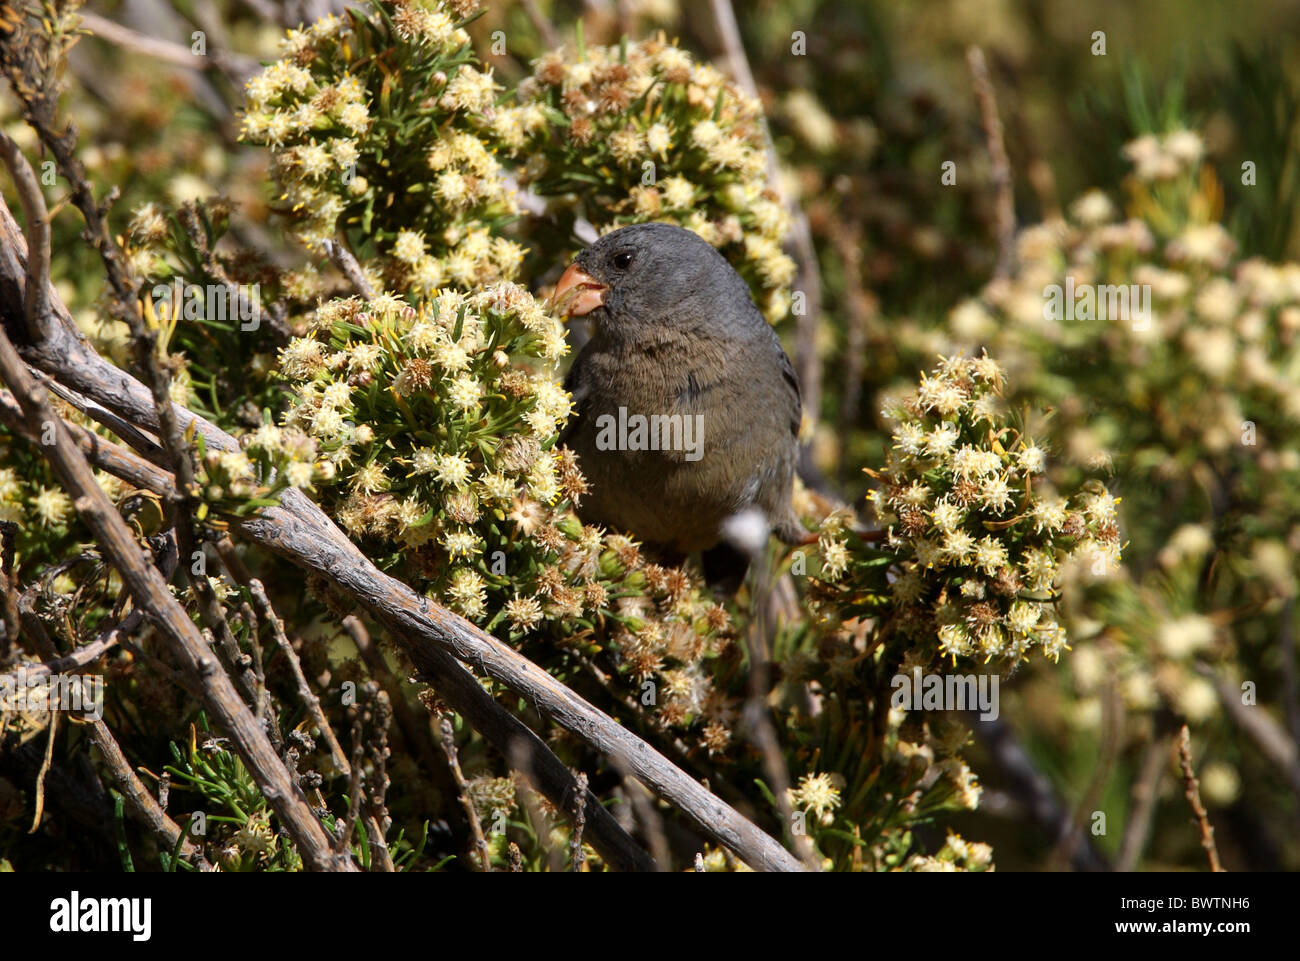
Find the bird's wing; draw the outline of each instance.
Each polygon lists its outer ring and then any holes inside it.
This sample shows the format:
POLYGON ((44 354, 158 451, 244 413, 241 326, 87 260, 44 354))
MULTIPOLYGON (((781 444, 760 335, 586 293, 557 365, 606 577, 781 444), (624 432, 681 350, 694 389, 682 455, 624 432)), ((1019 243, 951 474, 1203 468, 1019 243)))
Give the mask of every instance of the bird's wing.
POLYGON ((587 379, 582 376, 581 370, 584 365, 585 351, 580 353, 574 361, 564 379, 563 388, 572 396, 572 413, 567 423, 561 430, 557 445, 570 444, 570 438, 579 420, 579 416, 589 391, 587 379))
POLYGON ((802 396, 801 387, 798 376, 790 359, 773 331, 772 335, 780 361, 782 378, 791 395, 791 426, 792 434, 797 438, 800 431, 802 419, 802 396))

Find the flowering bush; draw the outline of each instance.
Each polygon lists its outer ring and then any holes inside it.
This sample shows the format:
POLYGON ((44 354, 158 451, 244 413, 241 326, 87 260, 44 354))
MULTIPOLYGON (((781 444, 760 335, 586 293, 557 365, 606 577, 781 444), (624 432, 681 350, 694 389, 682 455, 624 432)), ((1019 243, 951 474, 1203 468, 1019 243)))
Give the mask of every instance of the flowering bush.
MULTIPOLYGON (((1233 237, 1212 216, 1219 189, 1197 134, 1181 129, 1134 140, 1123 151, 1133 164, 1126 220, 1103 193, 1091 190, 1071 206, 1069 220, 1027 229, 1019 236, 1020 269, 1010 282, 990 284, 980 298, 957 307, 949 318, 948 337, 958 344, 984 343, 1006 366, 1016 399, 1041 399, 1056 409, 1050 432, 1063 464, 1080 470, 1103 465, 1124 483, 1120 519, 1142 561, 1109 585, 1102 621, 1123 646, 1113 662, 1128 709, 1145 713, 1165 704, 1195 723, 1220 715, 1219 697, 1197 664, 1232 661, 1227 609, 1255 609, 1269 618, 1295 589, 1294 555, 1300 504, 1294 493, 1300 478, 1300 395, 1290 374, 1300 362, 1296 335, 1300 321, 1300 266, 1236 258, 1233 237), (1057 319, 1044 310, 1044 290, 1068 281, 1075 287, 1130 284, 1150 298, 1149 313, 1057 319)), ((1087 669, 1080 680, 1090 697, 1097 691, 1097 672, 1087 669)), ((1258 630, 1247 618, 1235 627, 1243 639, 1258 630)))
POLYGON ((572 194, 582 198, 581 212, 603 229, 646 220, 667 220, 694 231, 720 249, 750 282, 770 320, 782 320, 790 309, 789 289, 796 267, 781 247, 790 221, 778 195, 769 186, 760 104, 742 93, 710 64, 695 64, 688 53, 660 39, 611 47, 592 46, 551 52, 537 61, 532 75, 517 90, 520 106, 498 111, 492 125, 507 147, 526 158, 519 180, 543 196, 572 194))
POLYGON ((868 496, 877 519, 887 533, 883 549, 853 550, 833 526, 822 534, 823 577, 853 613, 867 614, 886 602, 912 652, 934 647, 956 665, 959 658, 976 658, 1013 667, 1036 649, 1055 662, 1068 645, 1054 610, 1061 563, 1082 562, 1101 574, 1119 569, 1120 550, 1115 498, 1099 483, 1071 504, 1044 484, 1047 453, 1019 430, 1005 425, 1000 406, 1004 372, 986 353, 977 359, 947 357, 914 394, 898 400, 886 413, 895 423, 893 452, 883 471, 868 471, 880 485, 868 496), (882 571, 891 582, 881 585, 882 571), (879 561, 893 555, 887 567, 879 561))
POLYGON ((637 685, 653 677, 666 691, 655 720, 684 727, 702 718, 711 685, 700 664, 724 643, 729 617, 686 571, 652 564, 626 535, 581 524, 572 509, 588 488, 571 451, 555 447, 557 430, 568 420, 571 400, 555 378, 554 363, 567 349, 562 326, 523 288, 504 281, 466 296, 450 290, 416 306, 388 294, 365 301, 354 296, 320 305, 311 322, 312 334, 292 340, 281 354, 281 370, 295 392, 283 422, 317 439, 332 475, 322 492, 345 531, 373 546, 380 561, 470 619, 515 641, 540 631, 588 656, 611 644, 621 657, 613 666, 637 685))
MULTIPOLYGON (((557 39, 535 23, 536 6, 451 0, 375 0, 321 20, 274 30, 231 11, 232 37, 270 65, 229 72, 214 88, 231 100, 194 144, 170 101, 201 96, 136 80, 120 135, 72 87, 66 99, 90 118, 89 176, 100 188, 123 181, 115 238, 172 397, 238 438, 239 449, 217 450, 190 433, 198 488, 184 506, 101 470, 95 476, 176 599, 197 622, 319 821, 363 867, 491 867, 606 866, 576 817, 536 792, 536 772, 451 709, 397 639, 375 629, 329 571, 302 572, 246 539, 247 521, 294 489, 313 499, 377 566, 538 665, 811 865, 834 870, 983 871, 998 865, 1064 864, 1068 842, 1045 854, 1070 812, 1035 833, 1000 818, 1017 800, 993 740, 1017 736, 1079 821, 1092 807, 1128 817, 1127 786, 1156 767, 1176 719, 1193 725, 1209 804, 1286 805, 1274 758, 1239 733, 1237 685, 1257 686, 1266 712, 1285 701, 1300 533, 1300 396, 1296 388, 1300 266, 1261 255, 1231 208, 1216 145, 1170 108, 1111 149, 1124 195, 1093 190, 1008 237, 1014 257, 989 281, 995 207, 964 107, 944 107, 888 60, 876 11, 819 2, 740 18, 763 98, 750 97, 698 51, 714 42, 672 3, 619 3, 619 28, 592 12, 557 39), (766 549, 734 596, 704 584, 695 560, 660 555, 625 532, 582 524, 583 464, 557 441, 573 410, 562 380, 571 337, 546 300, 557 271, 591 235, 649 219, 677 223, 707 239, 738 269, 773 325, 797 316, 810 450, 794 501, 817 546, 766 549), (989 705, 903 696, 924 679, 969 680, 989 705), (251 316, 192 311, 165 290, 216 289, 251 316), (786 51, 809 23, 838 44, 807 58, 786 51), (820 283, 824 313, 810 325, 795 275, 820 283), (179 508, 192 512, 195 555, 178 558, 179 508), (934 173, 951 159, 961 174, 951 186, 934 173), (981 811, 986 777, 1003 803, 981 811)), ((305 855, 240 751, 177 676, 152 622, 143 622, 36 441, 0 427, 0 514, 6 593, 2 674, 68 655, 128 624, 87 669, 108 679, 103 725, 176 818, 212 815, 198 852, 220 870, 302 869, 305 855)), ((672 817, 670 864, 746 869, 694 820, 645 800, 607 753, 499 680, 482 680, 495 705, 546 735, 545 745, 647 842, 672 817)), ((117 306, 84 278, 100 268, 56 207, 53 276, 78 325, 108 359, 145 379, 117 306)), ((31 771, 0 749, 0 860, 75 866, 82 854, 28 832, 31 771)), ((3 711, 0 734, 28 752, 49 731, 53 764, 71 766, 89 734, 52 723, 49 710, 3 711)), ((86 863, 115 865, 122 851, 166 868, 199 863, 124 820, 86 863)), ((1182 806, 1162 801, 1150 858, 1201 864, 1182 806)), ((65 420, 158 459, 151 442, 57 400, 65 420)), ((61 43, 76 28, 70 9, 26 14, 25 36, 61 43)), ((1118 839, 1070 833, 1078 857, 1123 858, 1118 839)), ((41 142, 9 118, 4 127, 32 159, 41 142)), ((97 741, 95 777, 120 778, 97 741)), ((1046 199, 1050 179, 1030 164, 1031 187, 1046 199)), ((0 53, 11 78, 17 42, 0 53)))
POLYGON ((484 131, 481 117, 496 103, 498 87, 490 70, 479 70, 458 15, 450 7, 402 3, 327 17, 306 28, 290 31, 281 43, 283 58, 248 82, 243 138, 271 148, 271 172, 282 192, 277 202, 300 240, 314 248, 340 230, 382 255, 383 273, 397 284, 430 295, 446 283, 464 285, 515 276, 523 253, 517 244, 494 234, 494 228, 518 211, 495 155, 500 141, 484 131), (398 82, 401 77, 427 78, 427 85, 398 82))

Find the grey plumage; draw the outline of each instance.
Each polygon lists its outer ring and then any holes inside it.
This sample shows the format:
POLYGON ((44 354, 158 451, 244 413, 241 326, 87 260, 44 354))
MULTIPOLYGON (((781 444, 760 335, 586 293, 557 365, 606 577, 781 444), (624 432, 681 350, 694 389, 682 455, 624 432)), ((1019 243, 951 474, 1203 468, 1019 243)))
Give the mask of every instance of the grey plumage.
POLYGON ((668 224, 640 224, 613 231, 580 253, 575 264, 585 280, 603 285, 600 306, 584 308, 595 330, 576 359, 565 383, 575 401, 575 414, 561 440, 575 450, 592 488, 578 509, 584 521, 629 531, 644 541, 688 553, 718 544, 724 519, 749 507, 758 508, 779 538, 794 544, 806 534, 791 505, 801 407, 798 379, 774 331, 753 304, 746 283, 713 247, 692 232, 668 224), (600 449, 602 414, 618 419, 620 406, 628 416, 702 415, 702 444, 697 461, 689 459, 687 451, 600 449))

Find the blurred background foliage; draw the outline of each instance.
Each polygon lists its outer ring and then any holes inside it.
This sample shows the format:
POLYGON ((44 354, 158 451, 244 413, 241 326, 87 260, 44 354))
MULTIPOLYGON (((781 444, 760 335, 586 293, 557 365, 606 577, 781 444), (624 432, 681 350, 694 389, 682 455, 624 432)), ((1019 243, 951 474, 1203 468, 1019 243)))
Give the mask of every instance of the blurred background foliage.
MULTIPOLYGON (((1203 794, 1229 869, 1300 868, 1300 704, 1294 607, 1300 538, 1300 230, 1297 224, 1300 8, 1288 2, 1186 4, 993 0, 910 3, 760 0, 736 4, 736 18, 780 166, 779 187, 805 214, 821 288, 811 363, 822 383, 810 430, 809 483, 844 503, 860 504, 892 441, 883 408, 941 355, 984 348, 1006 368, 1012 408, 1050 413, 1032 423, 1064 490, 1099 470, 1117 497, 1125 564, 1105 578, 1078 577, 1065 612, 1073 647, 1057 664, 1031 662, 1004 684, 1001 720, 980 726, 965 756, 984 786, 980 809, 947 818, 962 834, 992 843, 1001 870, 1118 867, 1200 869, 1205 863, 1169 753, 1179 722, 1189 722, 1203 794), (1151 284, 1154 311, 1148 332, 1107 321, 1043 321, 1043 289, 1071 275, 1079 282, 1151 284), (965 50, 983 48, 1005 131, 1018 229, 1012 274, 997 278, 997 195, 965 50), (1107 814, 1104 834, 1065 832, 1064 823, 1092 827, 1097 810, 1107 814), (1240 704, 1240 683, 1254 683, 1258 705, 1240 704), (1265 715, 1272 748, 1259 737, 1254 713, 1265 715), (955 184, 940 179, 946 161, 956 163, 955 184)), ((285 318, 327 292, 276 212, 272 152, 240 139, 244 82, 277 52, 284 27, 312 21, 328 3, 132 0, 89 8, 141 34, 188 47, 196 29, 225 57, 203 73, 178 68, 157 54, 86 38, 72 52, 67 102, 96 191, 120 190, 112 218, 123 235, 143 204, 209 201, 199 216, 266 257, 225 264, 234 279, 263 282, 263 301, 283 304, 285 318)), ((725 72, 732 62, 709 5, 663 0, 494 2, 467 28, 481 59, 505 88, 533 75, 535 61, 558 43, 604 45, 663 35, 725 72), (506 37, 506 53, 491 53, 496 30, 506 37)), ((231 429, 251 429, 285 404, 272 359, 295 331, 280 317, 257 345, 194 325, 178 326, 172 348, 186 356, 180 398, 231 429)), ((24 522, 20 553, 31 570, 60 559, 89 537, 52 498, 53 478, 17 444, 5 447, 4 518, 24 522)), ((124 335, 96 309, 103 281, 74 216, 54 219, 55 281, 81 327, 125 365, 124 335)), ((570 210, 522 227, 527 281, 537 291, 564 261, 535 251, 576 250, 570 210)), ((212 786, 245 824, 241 851, 263 850, 265 810, 245 810, 191 745, 169 745, 179 783, 212 786)), ((10 817, 0 828, 5 854, 17 865, 77 867, 79 856, 36 846, 10 817)), ((200 284, 208 269, 178 215, 169 213, 174 272, 200 284)), ((4 127, 34 159, 37 145, 6 96, 4 127)), ((776 660, 795 677, 807 650, 788 641, 776 660)), ((294 614, 299 624, 327 616, 323 602, 309 595, 294 614)), ((330 671, 328 649, 306 645, 318 678, 330 671)), ((795 355, 797 317, 780 317, 776 326, 795 355)), ((885 843, 896 866, 912 844, 899 833, 885 843)), ((414 824, 403 856, 429 855, 414 824)), ((520 827, 536 837, 543 821, 519 808, 520 827)), ((932 852, 944 844, 934 825, 917 826, 932 852)), ((394 802, 428 810, 412 788, 394 802)), ((472 768, 477 747, 461 732, 472 768)), ((498 783, 479 784, 489 805, 498 783)))

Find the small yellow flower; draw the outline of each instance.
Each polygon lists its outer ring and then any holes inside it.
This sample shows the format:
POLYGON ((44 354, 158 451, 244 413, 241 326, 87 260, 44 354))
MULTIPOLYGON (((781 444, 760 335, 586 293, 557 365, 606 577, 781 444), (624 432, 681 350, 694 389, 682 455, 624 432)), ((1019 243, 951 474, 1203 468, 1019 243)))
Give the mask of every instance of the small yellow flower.
POLYGON ((788 795, 791 805, 798 810, 808 811, 820 819, 831 813, 841 805, 840 789, 836 786, 836 776, 825 772, 814 774, 806 774, 801 777, 797 787, 790 789, 788 795))
POLYGON ((73 510, 71 500, 62 490, 55 488, 49 488, 41 486, 31 502, 36 515, 40 519, 43 526, 51 527, 64 524, 73 510))
POLYGON ((517 593, 514 598, 505 605, 505 614, 513 629, 522 633, 527 633, 534 629, 541 621, 543 615, 540 603, 533 597, 520 597, 517 593))

